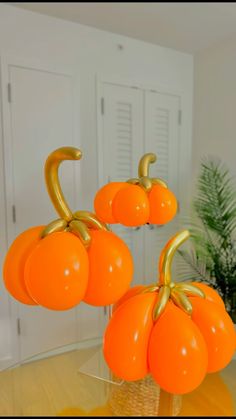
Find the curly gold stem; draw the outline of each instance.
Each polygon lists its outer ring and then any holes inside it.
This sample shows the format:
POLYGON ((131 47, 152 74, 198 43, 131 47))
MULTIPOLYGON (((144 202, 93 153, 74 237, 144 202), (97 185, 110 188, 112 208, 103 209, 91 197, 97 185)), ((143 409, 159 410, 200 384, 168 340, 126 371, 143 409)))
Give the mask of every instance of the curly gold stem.
POLYGON ((151 178, 152 183, 153 185, 158 184, 164 187, 164 188, 168 188, 167 184, 166 183, 166 182, 161 179, 157 178, 151 178))
POLYGON ((85 247, 87 247, 89 246, 91 241, 91 237, 89 233, 89 229, 87 227, 83 222, 76 220, 72 220, 69 225, 69 227, 70 231, 79 237, 85 247))
MULTIPOLYGON (((154 288, 154 292, 158 292, 157 302, 154 307, 153 314, 153 320, 156 321, 164 310, 169 300, 170 300, 187 314, 191 316, 192 312, 192 304, 188 297, 189 296, 195 296, 204 298, 206 296, 202 290, 190 283, 176 283, 172 281, 171 276, 171 268, 173 257, 175 253, 178 248, 183 242, 189 238, 190 234, 188 230, 182 230, 170 239, 165 246, 162 251, 159 260, 159 272, 160 276, 159 281, 157 284, 158 290, 154 288)), ((153 284, 148 288, 153 290, 153 284)))
POLYGON ((199 288, 191 284, 183 282, 179 283, 176 283, 175 285, 175 289, 178 290, 185 292, 187 295, 192 296, 196 296, 200 297, 205 298, 205 293, 199 288))
POLYGON ((190 234, 188 230, 182 230, 169 240, 166 245, 162 251, 160 256, 159 269, 160 276, 159 280, 160 284, 169 285, 170 285, 171 281, 171 269, 173 257, 178 247, 185 241, 189 238, 190 234))
POLYGON ((145 289, 141 291, 142 294, 155 292, 159 290, 159 287, 155 284, 149 286, 145 286, 145 289))
POLYGON ((71 211, 66 201, 61 188, 58 175, 58 170, 59 166, 63 161, 68 160, 80 160, 82 156, 82 152, 78 149, 73 147, 61 147, 50 154, 47 159, 45 165, 45 178, 48 192, 54 206, 56 210, 60 217, 68 221, 72 220, 73 216, 71 211))
POLYGON ((136 185, 139 184, 139 179, 137 178, 132 178, 130 179, 129 179, 125 182, 128 183, 136 185))
POLYGON ((153 320, 156 321, 164 310, 167 303, 169 299, 171 290, 169 286, 165 286, 165 284, 160 290, 158 294, 157 301, 153 311, 153 320))
POLYGON ((155 154, 153 153, 146 153, 141 159, 139 163, 138 170, 138 174, 139 178, 146 177, 150 176, 149 175, 149 168, 150 164, 155 162, 157 158, 155 154))
POLYGON ((185 296, 184 292, 178 291, 174 289, 172 289, 171 294, 171 298, 176 305, 183 310, 186 314, 191 315, 192 313, 192 305, 190 301, 186 295, 185 296))
POLYGON ((58 219, 53 221, 45 227, 41 233, 41 238, 43 238, 52 233, 56 232, 63 231, 66 229, 67 225, 67 221, 63 219, 58 219))
POLYGON ((151 179, 145 176, 141 178, 140 179, 140 185, 144 190, 148 192, 149 191, 152 189, 152 183, 151 179))
POLYGON ((107 225, 99 220, 98 220, 96 215, 88 211, 78 211, 73 214, 73 217, 77 220, 84 222, 88 227, 91 227, 97 229, 101 229, 107 231, 109 230, 107 225))

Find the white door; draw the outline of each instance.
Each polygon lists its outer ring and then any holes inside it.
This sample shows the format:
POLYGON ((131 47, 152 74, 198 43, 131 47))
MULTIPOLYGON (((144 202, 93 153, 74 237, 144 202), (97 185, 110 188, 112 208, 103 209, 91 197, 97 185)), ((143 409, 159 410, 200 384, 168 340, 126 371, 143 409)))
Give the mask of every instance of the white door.
MULTIPOLYGON (((138 165, 139 160, 143 153, 143 91, 139 89, 104 83, 102 87, 103 112, 102 117, 102 132, 101 145, 103 161, 98 162, 102 166, 102 173, 101 186, 111 181, 125 181, 133 177, 137 177, 138 165)), ((132 253, 135 263, 135 271, 133 284, 142 283, 144 274, 144 267, 142 262, 143 242, 143 229, 128 228, 118 225, 112 225, 112 230, 116 233, 126 242, 132 253)))
MULTIPOLYGON (((46 190, 44 179, 44 162, 49 153, 60 146, 74 144, 74 111, 72 78, 66 75, 11 65, 8 67, 11 90, 10 116, 11 122, 11 157, 12 179, 12 197, 8 196, 9 205, 14 203, 15 209, 15 223, 13 219, 8 205, 8 221, 9 243, 24 230, 35 225, 46 224, 57 217, 46 190)), ((18 304, 18 310, 20 322, 20 358, 24 359, 32 355, 76 340, 77 336, 76 323, 76 309, 62 312, 57 312, 38 307, 27 306, 22 304, 18 304)), ((60 172, 60 177, 63 189, 71 207, 75 210, 75 165, 80 163, 68 162, 63 162, 60 172)), ((7 160, 6 165, 11 163, 7 160)))
MULTIPOLYGON (((157 155, 157 159, 156 163, 150 166, 150 172, 151 176, 161 178, 167 182, 168 186, 175 194, 178 200, 179 192, 179 176, 178 169, 179 165, 180 135, 179 117, 180 105, 180 98, 177 96, 148 91, 145 94, 144 118, 145 124, 145 150, 153 152, 157 155)), ((144 247, 145 255, 145 275, 148 282, 155 282, 157 275, 158 259, 162 248, 169 239, 178 229, 178 215, 171 222, 166 225, 159 227, 152 225, 146 226, 145 233, 144 247)))

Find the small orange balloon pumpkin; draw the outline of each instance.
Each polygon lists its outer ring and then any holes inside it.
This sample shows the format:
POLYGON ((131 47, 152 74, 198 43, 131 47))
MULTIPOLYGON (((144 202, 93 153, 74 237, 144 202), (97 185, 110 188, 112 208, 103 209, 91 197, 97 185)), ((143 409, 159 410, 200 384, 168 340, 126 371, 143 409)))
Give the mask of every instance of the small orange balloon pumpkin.
POLYGON ((199 386, 208 372, 218 371, 226 366, 230 362, 235 350, 235 332, 233 323, 226 311, 221 299, 216 292, 204 284, 192 283, 174 283, 171 278, 171 267, 172 259, 176 250, 189 236, 189 232, 185 230, 177 234, 167 243, 160 256, 159 271, 159 282, 150 286, 136 287, 126 293, 116 305, 104 335, 104 357, 109 367, 119 378, 129 381, 141 379, 150 372, 156 381, 165 391, 176 394, 182 394, 190 392, 199 386))
POLYGON ((73 214, 67 204, 63 195, 58 178, 58 172, 59 164, 65 160, 77 160, 81 158, 81 151, 72 147, 63 147, 50 154, 45 165, 46 182, 50 197, 61 219, 52 222, 46 227, 42 226, 34 227, 24 232, 16 238, 6 255, 3 272, 5 285, 10 294, 20 302, 30 305, 39 305, 54 310, 66 310, 72 308, 82 300, 91 305, 105 305, 112 304, 120 298, 128 289, 133 275, 133 262, 129 249, 123 241, 108 229, 108 227, 93 214, 86 211, 78 211, 73 214))
POLYGON ((148 223, 162 225, 167 223, 173 219, 177 211, 178 206, 174 193, 168 189, 164 181, 160 179, 149 177, 149 165, 157 160, 154 153, 146 153, 140 161, 138 172, 139 178, 130 179, 126 182, 112 182, 102 187, 97 193, 95 197, 94 204, 95 212, 101 220, 107 223, 119 223, 125 226, 140 226, 148 223))

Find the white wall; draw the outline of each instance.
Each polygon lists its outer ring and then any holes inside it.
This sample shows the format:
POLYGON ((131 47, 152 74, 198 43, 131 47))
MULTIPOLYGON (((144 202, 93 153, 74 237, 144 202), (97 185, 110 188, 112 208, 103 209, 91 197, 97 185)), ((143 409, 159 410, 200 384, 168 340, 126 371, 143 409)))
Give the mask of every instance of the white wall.
POLYGON ((236 74, 236 36, 201 52, 196 55, 194 61, 194 98, 194 130, 193 153, 193 171, 194 179, 198 172, 200 159, 203 155, 208 155, 220 157, 228 166, 233 176, 236 176, 236 74))
POLYGON ((81 163, 88 176, 86 182, 93 187, 90 196, 85 197, 87 205, 91 205, 91 199, 97 186, 96 140, 96 104, 94 99, 95 87, 95 75, 112 75, 121 79, 129 79, 134 82, 146 83, 156 85, 166 86, 171 90, 183 92, 183 101, 184 117, 188 122, 184 135, 191 137, 192 80, 193 66, 193 60, 191 55, 160 47, 88 27, 18 9, 16 7, 0 4, 0 52, 24 57, 54 66, 65 66, 72 70, 79 75, 81 92, 80 101, 81 138, 83 143, 84 154, 86 158, 81 163), (122 44, 125 48, 119 51, 117 44, 122 44), (89 175, 89 165, 93 168, 89 175))
MULTIPOLYGON (((0 4, 0 59, 9 56, 22 58, 35 64, 50 66, 54 68, 65 68, 74 73, 79 82, 79 102, 78 117, 80 121, 80 136, 84 158, 81 163, 83 182, 83 191, 80 201, 83 209, 91 209, 94 195, 98 185, 97 148, 96 143, 96 76, 105 78, 106 76, 155 86, 167 87, 168 91, 181 92, 181 104, 183 115, 182 138, 189 138, 189 148, 191 148, 192 122, 193 59, 191 55, 124 37, 77 24, 33 13, 4 4, 0 4), (122 44, 124 48, 122 50, 118 48, 118 44, 122 44)), ((6 251, 5 228, 5 206, 3 196, 4 180, 2 156, 2 140, 0 146, 0 253, 1 260, 6 251)), ((6 312, 8 304, 8 298, 0 281, 0 291, 1 295, 0 310, 6 312)), ((0 129, 0 138, 3 133, 0 129)), ((2 89, 7 89, 3 84, 2 89)), ((187 151, 183 149, 183 153, 187 151)))

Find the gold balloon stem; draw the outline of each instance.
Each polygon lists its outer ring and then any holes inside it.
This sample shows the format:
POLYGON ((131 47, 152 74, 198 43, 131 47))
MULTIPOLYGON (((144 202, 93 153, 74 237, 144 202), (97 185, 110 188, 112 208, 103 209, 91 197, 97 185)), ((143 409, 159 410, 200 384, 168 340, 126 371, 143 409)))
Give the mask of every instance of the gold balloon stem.
POLYGON ((204 298, 205 296, 203 292, 198 288, 192 284, 183 282, 176 283, 172 281, 171 270, 173 258, 176 252, 180 245, 186 241, 190 236, 189 230, 182 230, 169 240, 162 251, 160 256, 159 263, 159 281, 157 284, 158 288, 159 286, 156 303, 153 310, 153 318, 155 322, 157 320, 164 310, 169 300, 170 300, 187 314, 190 315, 192 314, 192 306, 191 302, 188 298, 188 296, 196 296, 204 298))
POLYGON ((63 161, 68 160, 80 160, 82 156, 82 152, 80 150, 73 147, 62 147, 52 152, 48 157, 45 164, 45 178, 48 192, 52 202, 56 210, 60 217, 68 222, 72 220, 73 215, 67 203, 62 191, 59 180, 58 173, 59 166, 63 161))
POLYGON ((149 175, 149 170, 150 164, 155 163, 157 159, 156 155, 153 153, 146 153, 140 160, 138 168, 138 178, 132 178, 126 181, 128 183, 141 186, 146 192, 150 192, 153 186, 154 185, 158 184, 162 186, 163 187, 167 188, 167 184, 161 179, 157 178, 150 178, 149 175))
POLYGON ((85 211, 78 211, 73 214, 68 205, 63 194, 60 184, 58 174, 59 165, 66 160, 80 160, 82 156, 82 152, 78 149, 73 147, 62 147, 52 152, 48 157, 45 164, 45 179, 49 195, 57 212, 61 218, 59 220, 55 220, 45 227, 41 233, 41 239, 52 233, 63 231, 70 231, 79 237, 85 247, 89 247, 91 240, 91 236, 89 230, 91 228, 100 229, 108 231, 107 225, 101 222, 98 219, 95 214, 85 211))
POLYGON ((146 153, 141 159, 139 163, 138 172, 139 179, 140 178, 145 177, 149 177, 149 168, 150 164, 155 163, 157 159, 156 155, 153 153, 146 153))
POLYGON ((174 237, 169 240, 162 251, 160 256, 159 271, 160 275, 159 279, 159 283, 162 285, 170 285, 171 283, 171 269, 173 258, 175 254, 177 249, 190 237, 190 234, 188 230, 183 230, 175 235, 174 237))

